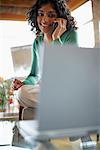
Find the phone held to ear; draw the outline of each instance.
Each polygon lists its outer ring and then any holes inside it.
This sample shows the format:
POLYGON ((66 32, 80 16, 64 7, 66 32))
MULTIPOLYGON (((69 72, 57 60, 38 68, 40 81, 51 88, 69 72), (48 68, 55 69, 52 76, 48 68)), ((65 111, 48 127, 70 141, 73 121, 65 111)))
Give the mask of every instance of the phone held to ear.
POLYGON ((51 24, 52 28, 52 31, 53 33, 58 25, 58 23, 56 22, 54 22, 51 24))

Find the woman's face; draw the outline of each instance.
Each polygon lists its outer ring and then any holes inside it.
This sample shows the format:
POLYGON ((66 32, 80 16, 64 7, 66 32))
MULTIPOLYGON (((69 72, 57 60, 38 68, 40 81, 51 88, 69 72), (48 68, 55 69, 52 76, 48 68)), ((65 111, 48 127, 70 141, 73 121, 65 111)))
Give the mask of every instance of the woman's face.
POLYGON ((52 29, 52 24, 57 17, 57 15, 56 11, 55 11, 50 3, 43 5, 38 11, 37 21, 38 25, 38 26, 41 31, 42 32, 47 34, 48 32, 49 34, 52 29))

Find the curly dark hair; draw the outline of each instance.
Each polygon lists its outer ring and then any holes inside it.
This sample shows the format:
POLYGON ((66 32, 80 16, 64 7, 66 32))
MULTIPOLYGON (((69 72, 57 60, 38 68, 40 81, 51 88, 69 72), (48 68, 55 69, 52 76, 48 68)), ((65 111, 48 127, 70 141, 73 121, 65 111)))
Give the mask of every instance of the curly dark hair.
POLYGON ((63 18, 67 20, 67 24, 66 27, 68 31, 70 28, 76 29, 74 18, 75 17, 72 17, 69 9, 67 5, 66 6, 66 1, 64 0, 37 0, 35 4, 31 7, 27 14, 28 23, 30 24, 32 28, 31 30, 34 31, 35 28, 36 34, 40 33, 40 29, 39 29, 37 21, 38 11, 42 6, 46 4, 51 3, 52 7, 54 8, 56 12, 58 17, 61 18, 63 18))

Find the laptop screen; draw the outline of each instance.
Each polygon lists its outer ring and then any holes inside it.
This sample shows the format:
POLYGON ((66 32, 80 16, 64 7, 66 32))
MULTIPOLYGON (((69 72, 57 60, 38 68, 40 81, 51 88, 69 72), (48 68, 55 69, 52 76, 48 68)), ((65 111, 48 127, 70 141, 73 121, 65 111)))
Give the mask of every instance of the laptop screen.
MULTIPOLYGON (((100 111, 100 92, 99 94, 100 88, 100 54, 99 49, 93 48, 80 48, 73 46, 67 45, 63 46, 57 45, 49 45, 45 47, 44 56, 44 60, 42 78, 39 99, 39 103, 38 108, 37 115, 39 122, 39 130, 40 132, 49 131, 69 130, 74 129, 84 129, 88 130, 93 128, 94 129, 99 129, 96 127, 100 125, 99 117, 100 111)), ((74 133, 71 134, 74 135, 74 133)))

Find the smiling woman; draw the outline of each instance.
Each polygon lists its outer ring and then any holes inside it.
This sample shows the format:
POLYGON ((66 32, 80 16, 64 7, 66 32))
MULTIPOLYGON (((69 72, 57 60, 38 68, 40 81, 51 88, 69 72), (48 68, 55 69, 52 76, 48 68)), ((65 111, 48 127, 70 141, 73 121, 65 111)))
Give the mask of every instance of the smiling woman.
POLYGON ((22 108, 23 107, 28 107, 37 108, 38 101, 38 97, 39 91, 40 90, 39 85, 41 81, 42 69, 41 64, 43 64, 41 57, 43 56, 44 45, 53 42, 51 43, 63 45, 64 44, 73 44, 77 45, 77 38, 76 27, 74 19, 71 15, 69 8, 66 5, 66 1, 64 0, 37 0, 35 4, 32 6, 27 14, 28 16, 28 22, 31 26, 31 30, 36 34, 36 37, 33 43, 32 56, 32 62, 31 69, 29 75, 24 79, 26 80, 22 81, 21 82, 15 79, 14 84, 14 89, 18 90, 18 100, 22 108))
POLYGON ((52 40, 51 33, 53 33, 54 30, 52 25, 54 25, 52 24, 58 22, 56 21, 57 15, 56 11, 53 9, 51 4, 50 3, 46 5, 45 5, 41 8, 38 10, 38 14, 37 19, 38 26, 41 31, 42 32, 47 34, 45 34, 46 36, 45 35, 44 40, 48 40, 49 41, 48 42, 52 40), (48 35, 48 39, 47 38, 48 35))

